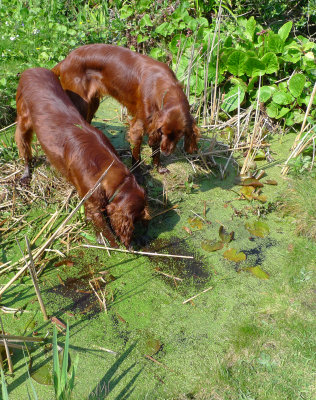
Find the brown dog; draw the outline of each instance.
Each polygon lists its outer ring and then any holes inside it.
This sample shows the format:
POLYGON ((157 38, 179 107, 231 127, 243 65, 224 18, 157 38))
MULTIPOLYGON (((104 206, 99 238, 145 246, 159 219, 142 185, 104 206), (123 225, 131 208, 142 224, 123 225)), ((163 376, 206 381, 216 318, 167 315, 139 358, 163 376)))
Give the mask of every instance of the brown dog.
POLYGON ((189 104, 180 84, 171 69, 165 64, 146 56, 121 47, 103 44, 91 44, 80 47, 71 52, 65 59, 55 66, 52 70, 60 79, 62 86, 67 92, 84 118, 90 123, 99 105, 100 98, 106 95, 112 96, 125 106, 130 114, 134 117, 131 122, 128 135, 132 150, 133 164, 140 161, 140 150, 143 134, 147 132, 149 139, 148 143, 152 147, 154 164, 161 174, 169 171, 165 168, 160 167, 160 157, 159 146, 162 153, 168 155, 173 152, 179 139, 184 135, 184 147, 186 152, 191 153, 197 150, 198 128, 190 112, 189 104))
POLYGON ((148 219, 148 215, 145 192, 137 183, 135 178, 120 160, 114 148, 102 132, 88 124, 79 113, 62 88, 58 79, 51 71, 43 68, 35 68, 24 71, 21 76, 16 95, 17 111, 17 125, 15 137, 21 157, 25 158, 26 166, 22 180, 26 181, 30 179, 31 145, 33 131, 35 131, 38 139, 51 164, 63 174, 76 188, 81 198, 92 189, 104 171, 113 163, 110 169, 101 182, 100 186, 84 204, 87 219, 94 223, 98 236, 102 231, 112 246, 116 246, 114 236, 104 220, 103 212, 107 212, 114 231, 126 247, 130 246, 135 221, 148 219))

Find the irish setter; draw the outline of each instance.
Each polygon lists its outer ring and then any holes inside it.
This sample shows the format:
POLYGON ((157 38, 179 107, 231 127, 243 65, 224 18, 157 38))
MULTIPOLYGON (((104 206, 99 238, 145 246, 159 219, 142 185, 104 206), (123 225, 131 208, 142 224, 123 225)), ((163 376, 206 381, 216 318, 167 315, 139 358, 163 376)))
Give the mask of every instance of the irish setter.
POLYGON ((165 64, 149 57, 118 46, 103 44, 90 44, 78 48, 71 52, 65 59, 55 66, 52 70, 60 79, 62 86, 67 92, 84 118, 90 123, 99 105, 100 98, 107 95, 112 96, 125 106, 133 118, 130 122, 128 136, 132 151, 133 164, 140 161, 140 149, 143 136, 146 132, 149 137, 148 143, 152 148, 154 165, 161 174, 169 171, 165 168, 160 167, 160 149, 163 154, 168 155, 173 152, 179 139, 184 135, 184 147, 186 152, 191 153, 197 150, 197 141, 199 134, 199 130, 190 112, 189 104, 180 84, 172 70, 165 64))
POLYGON ((30 166, 32 156, 31 149, 31 141, 34 130, 38 139, 51 164, 65 176, 76 188, 81 198, 95 185, 99 178, 109 165, 113 162, 112 166, 101 182, 100 186, 84 204, 85 208, 86 218, 94 223, 99 239, 101 231, 112 245, 117 247, 114 236, 105 221, 103 213, 107 213, 113 230, 125 246, 129 248, 136 220, 148 220, 146 196, 143 188, 138 185, 135 178, 124 164, 120 161, 114 148, 102 132, 88 124, 79 113, 61 86, 59 81, 52 71, 42 68, 35 68, 24 71, 21 76, 16 95, 17 111, 17 125, 15 136, 20 155, 26 161, 26 167, 22 179, 24 183, 32 178, 30 166))

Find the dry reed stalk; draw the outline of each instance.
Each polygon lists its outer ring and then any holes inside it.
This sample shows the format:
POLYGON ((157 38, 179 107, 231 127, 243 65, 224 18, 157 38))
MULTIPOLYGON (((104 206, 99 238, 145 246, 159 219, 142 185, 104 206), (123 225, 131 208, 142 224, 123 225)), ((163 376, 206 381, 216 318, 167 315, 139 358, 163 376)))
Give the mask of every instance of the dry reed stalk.
POLYGON ((180 281, 182 281, 184 280, 178 277, 176 277, 172 275, 167 274, 159 270, 155 269, 155 273, 156 272, 169 278, 180 281))
MULTIPOLYGON (((13 366, 7 341, 4 337, 3 340, 3 341, 7 357, 9 371, 12 375, 13 373, 13 366)), ((2 333, 4 336, 4 329, 2 319, 0 315, 0 321, 2 333)))
MULTIPOLYGON (((314 85, 314 86, 308 106, 305 113, 304 119, 302 124, 301 129, 299 133, 296 137, 292 146, 291 150, 292 152, 295 151, 298 146, 298 143, 304 130, 305 130, 306 121, 313 103, 314 98, 316 93, 316 81, 314 85)), ((282 176, 283 175, 286 175, 289 169, 288 162, 292 157, 290 156, 281 171, 282 176)))
POLYGON ((210 290, 214 288, 212 287, 210 287, 206 289, 199 293, 184 301, 183 302, 182 304, 185 304, 190 301, 194 299, 204 293, 205 293, 210 290))
POLYGON ((29 260, 30 260, 28 264, 29 271, 35 290, 40 306, 43 316, 45 321, 49 320, 48 316, 47 315, 45 306, 43 302, 39 287, 36 276, 35 266, 34 261, 32 255, 30 244, 27 236, 25 234, 25 240, 29 256, 29 260))
MULTIPOLYGON (((53 241, 63 228, 66 224, 73 216, 81 206, 95 191, 98 187, 101 182, 108 172, 114 162, 114 159, 107 169, 103 172, 98 180, 92 189, 90 189, 73 210, 64 220, 57 229, 51 237, 34 253, 33 258, 34 262, 38 258, 53 241)), ((5 290, 10 287, 13 282, 21 276, 28 267, 27 263, 4 287, 0 289, 0 298, 5 290)), ((14 264, 14 265, 18 264, 24 257, 14 264)))
POLYGON ((101 297, 103 297, 103 301, 100 297, 97 292, 92 283, 92 280, 89 280, 89 284, 91 288, 96 296, 101 306, 103 306, 105 312, 107 315, 107 309, 104 295, 101 297))
POLYGON ((222 0, 220 2, 218 16, 216 20, 216 25, 218 25, 218 32, 217 51, 216 67, 215 76, 215 80, 213 98, 213 102, 210 119, 211 123, 214 119, 214 117, 216 102, 216 96, 218 80, 219 59, 220 31, 221 20, 222 10, 221 3, 222 5, 222 0))
POLYGON ((13 342, 41 342, 46 341, 46 338, 38 337, 19 336, 14 335, 0 334, 0 340, 7 340, 13 342))
MULTIPOLYGON (((246 173, 245 172, 249 169, 248 163, 249 165, 249 160, 254 144, 255 136, 256 138, 257 129, 259 121, 259 116, 260 112, 259 101, 261 85, 261 76, 260 74, 259 80, 259 84, 257 97, 256 110, 254 126, 252 134, 250 140, 250 145, 246 156, 242 167, 240 173, 241 175, 246 173)), ((247 144, 248 142, 250 133, 247 139, 247 144)))
MULTIPOLYGON (((133 254, 145 255, 152 256, 164 257, 177 258, 193 259, 194 258, 193 256, 175 255, 166 254, 160 253, 155 253, 136 251, 131 251, 123 249, 119 249, 107 247, 108 250, 126 253, 133 254)), ((81 247, 90 248, 106 249, 103 246, 89 245, 81 245, 81 247)))
POLYGON ((2 132, 17 124, 17 122, 15 122, 1 129, 0 128, 0 132, 2 132))
MULTIPOLYGON (((106 243, 103 235, 101 231, 100 234, 100 235, 105 248, 107 247, 107 244, 106 243)), ((108 256, 111 257, 110 251, 107 249, 108 256)))
POLYGON ((196 35, 195 35, 193 44, 192 44, 191 48, 190 61, 189 59, 188 70, 187 81, 186 92, 186 96, 189 100, 190 92, 190 81, 191 73, 193 62, 195 50, 196 35))
POLYGON ((169 208, 158 213, 153 216, 150 217, 151 221, 154 218, 158 216, 166 213, 177 208, 178 208, 179 205, 177 204, 169 208))

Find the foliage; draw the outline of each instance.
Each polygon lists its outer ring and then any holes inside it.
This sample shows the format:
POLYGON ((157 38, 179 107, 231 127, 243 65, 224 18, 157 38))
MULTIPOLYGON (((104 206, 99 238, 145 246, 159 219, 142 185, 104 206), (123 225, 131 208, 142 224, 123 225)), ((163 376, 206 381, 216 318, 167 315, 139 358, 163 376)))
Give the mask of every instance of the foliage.
POLYGON ((54 325, 53 338, 53 379, 55 395, 56 400, 67 400, 71 398, 71 394, 74 388, 74 381, 75 377, 76 365, 71 367, 70 377, 68 380, 68 371, 69 349, 69 325, 67 321, 67 326, 64 351, 63 354, 62 365, 60 368, 57 340, 57 330, 56 325, 54 325))
POLYGON ((2 392, 2 399, 5 400, 9 400, 7 389, 7 387, 4 374, 2 367, 1 369, 1 376, 2 392))

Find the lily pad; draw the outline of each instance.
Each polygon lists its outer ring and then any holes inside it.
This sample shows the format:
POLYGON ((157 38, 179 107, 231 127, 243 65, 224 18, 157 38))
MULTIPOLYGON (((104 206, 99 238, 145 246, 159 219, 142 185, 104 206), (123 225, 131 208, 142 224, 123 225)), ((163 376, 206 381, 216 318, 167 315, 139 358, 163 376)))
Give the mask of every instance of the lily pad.
POLYGON ((155 337, 149 337, 146 342, 144 347, 146 356, 147 355, 152 356, 157 353, 160 349, 162 345, 161 341, 158 339, 153 338, 155 337))
POLYGON ((222 249, 224 245, 224 243, 220 241, 214 241, 206 240, 201 243, 201 245, 202 249, 208 252, 213 252, 222 249))
POLYGON ((234 238, 234 233, 233 231, 231 232, 230 233, 226 231, 224 227, 221 225, 219 229, 219 235, 222 241, 222 242, 227 243, 231 242, 234 238))
POLYGON ((262 182, 261 183, 258 179, 252 178, 247 178, 241 182, 241 185, 244 186, 263 187, 264 186, 262 182))
POLYGON ((255 189, 253 186, 245 186, 241 188, 240 192, 247 200, 251 201, 253 198, 253 196, 255 189))
POLYGON ((227 250, 226 250, 223 255, 226 259, 231 261, 238 262, 244 261, 246 260, 246 256, 245 253, 241 252, 238 253, 236 249, 232 248, 227 250))
POLYGON ((247 222, 245 225, 246 229, 253 235, 255 236, 262 237, 262 238, 269 234, 270 230, 269 231, 269 227, 265 222, 259 221, 255 221, 251 222, 247 222))
MULTIPOLYGON (((45 360, 40 363, 39 367, 32 365, 32 359, 29 367, 30 371, 30 376, 38 383, 44 385, 53 385, 53 375, 52 377, 53 369, 53 354, 51 349, 46 354, 45 360)), ((63 349, 58 345, 58 355, 60 367, 62 365, 63 355, 63 349)), ((68 364, 68 369, 70 366, 70 355, 69 357, 68 364)))
POLYGON ((267 196, 266 196, 262 194, 261 195, 253 196, 254 199, 260 201, 261 203, 265 203, 267 200, 267 196))
POLYGON ((203 228, 204 224, 202 220, 198 218, 189 218, 188 221, 191 227, 191 228, 195 228, 199 230, 203 228))
POLYGON ((254 266, 256 267, 249 267, 244 270, 248 271, 258 278, 261 279, 265 279, 265 280, 269 279, 269 274, 262 270, 259 266, 254 266))

